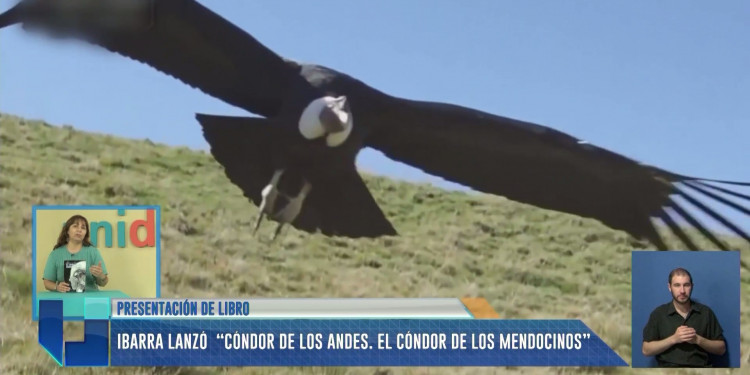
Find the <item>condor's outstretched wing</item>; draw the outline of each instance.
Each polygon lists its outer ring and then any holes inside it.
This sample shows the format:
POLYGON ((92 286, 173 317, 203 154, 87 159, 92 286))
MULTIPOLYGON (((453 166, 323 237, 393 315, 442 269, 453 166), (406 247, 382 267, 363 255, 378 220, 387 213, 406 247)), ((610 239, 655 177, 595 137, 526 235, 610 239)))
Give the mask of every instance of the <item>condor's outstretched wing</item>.
MULTIPOLYGON (((275 126, 270 119, 221 116, 198 115, 197 118, 203 129, 204 135, 211 147, 211 153, 222 166, 231 182, 238 186, 249 199, 258 207, 262 201, 261 191, 270 181, 274 170, 284 163, 283 149, 294 142, 294 137, 299 138, 296 134, 289 134, 283 126, 275 126)), ((396 231, 386 218, 353 166, 349 171, 338 171, 334 174, 306 176, 310 181, 313 187, 303 206, 301 213, 292 224, 296 228, 312 233, 320 230, 323 234, 351 237, 377 237, 383 235, 395 235, 396 231)), ((288 194, 296 195, 302 184, 301 179, 292 177, 292 181, 287 183, 282 175, 281 190, 288 194)))
MULTIPOLYGON (((661 250, 667 248, 652 224, 651 218, 661 218, 690 249, 698 248, 675 222, 670 214, 680 217, 699 231, 721 250, 728 248, 669 195, 681 196, 749 242, 750 238, 744 231, 686 192, 685 186, 750 216, 750 210, 715 194, 720 188, 707 183, 705 179, 686 177, 641 164, 620 155, 586 143, 561 132, 543 126, 502 117, 455 105, 392 98, 381 112, 365 144, 381 151, 390 158, 407 163, 429 173, 483 192, 504 196, 510 199, 544 208, 596 219, 613 228, 625 231, 638 238, 648 239, 661 250)), ((750 202, 750 197, 730 191, 735 197, 750 202)), ((734 184, 750 186, 747 182, 734 184)))
POLYGON ((0 16, 0 28, 20 22, 29 28, 38 28, 59 36, 82 39, 146 64, 210 95, 259 115, 270 116, 276 113, 283 95, 291 80, 295 78, 294 64, 288 63, 247 33, 194 0, 64 0, 24 0, 0 16), (146 9, 124 9, 123 4, 139 6, 146 9))

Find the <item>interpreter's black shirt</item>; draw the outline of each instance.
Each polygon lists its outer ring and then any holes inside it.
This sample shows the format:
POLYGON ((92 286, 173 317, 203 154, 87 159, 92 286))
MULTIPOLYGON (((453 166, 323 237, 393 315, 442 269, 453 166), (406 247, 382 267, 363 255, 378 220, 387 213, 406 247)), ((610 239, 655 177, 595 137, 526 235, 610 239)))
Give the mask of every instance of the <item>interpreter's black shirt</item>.
MULTIPOLYGON (((712 310, 706 305, 691 301, 691 309, 685 320, 676 310, 671 300, 670 302, 659 306, 651 313, 649 320, 643 330, 643 341, 648 342, 661 340, 673 335, 679 326, 684 325, 695 329, 697 335, 712 340, 724 340, 722 328, 712 310)), ((664 367, 710 367, 709 354, 696 344, 686 343, 680 343, 669 348, 656 356, 659 366, 664 367)))

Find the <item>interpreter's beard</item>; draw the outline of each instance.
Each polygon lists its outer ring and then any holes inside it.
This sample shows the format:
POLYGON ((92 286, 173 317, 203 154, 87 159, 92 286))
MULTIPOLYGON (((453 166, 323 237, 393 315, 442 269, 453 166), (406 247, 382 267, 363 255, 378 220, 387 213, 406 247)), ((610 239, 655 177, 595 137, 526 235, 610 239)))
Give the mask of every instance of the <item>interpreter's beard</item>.
POLYGON ((679 304, 686 304, 690 299, 690 293, 680 294, 679 292, 677 293, 673 293, 673 300, 679 304))

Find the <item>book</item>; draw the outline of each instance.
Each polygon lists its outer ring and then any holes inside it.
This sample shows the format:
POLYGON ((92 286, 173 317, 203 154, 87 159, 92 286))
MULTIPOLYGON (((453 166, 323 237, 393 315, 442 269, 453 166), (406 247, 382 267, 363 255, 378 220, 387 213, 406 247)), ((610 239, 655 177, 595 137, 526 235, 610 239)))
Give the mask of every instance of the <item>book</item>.
POLYGON ((68 283, 71 288, 69 292, 84 292, 86 288, 86 260, 64 260, 64 281, 68 283))

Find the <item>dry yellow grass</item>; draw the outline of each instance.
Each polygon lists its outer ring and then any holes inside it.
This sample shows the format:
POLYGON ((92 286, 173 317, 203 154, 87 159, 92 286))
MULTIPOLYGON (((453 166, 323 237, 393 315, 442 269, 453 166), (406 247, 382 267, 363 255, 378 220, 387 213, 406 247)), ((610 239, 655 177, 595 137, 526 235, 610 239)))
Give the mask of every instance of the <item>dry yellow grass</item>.
MULTIPOLYGON (((31 206, 35 204, 158 204, 162 206, 162 296, 167 297, 485 297, 501 317, 519 319, 580 318, 629 363, 631 356, 630 270, 631 250, 645 247, 621 232, 611 230, 594 221, 542 210, 491 196, 444 191, 430 186, 402 183, 370 175, 366 180, 376 199, 402 235, 396 238, 357 240, 311 235, 291 229, 274 246, 251 236, 249 229, 257 211, 225 177, 221 167, 205 152, 154 144, 147 140, 128 140, 2 115, 0 121, 0 197, 4 215, 0 218, 2 282, 0 328, 1 373, 23 374, 52 373, 104 373, 105 369, 60 369, 37 343, 36 323, 31 321, 31 206)), ((559 374, 576 373, 630 373, 633 369, 621 368, 224 368, 110 368, 105 372, 120 374, 392 374, 499 373, 559 374)), ((742 294, 742 331, 750 332, 750 293, 742 294)), ((750 335, 741 336, 743 365, 750 366, 750 335)), ((67 323, 66 338, 82 338, 81 323, 67 323)), ((750 274, 744 269, 741 275, 745 292, 750 285, 750 274)), ((742 372, 738 370, 719 369, 707 372, 719 374, 742 372)), ((261 228, 261 237, 268 237, 272 227, 261 228)), ((748 259, 750 248, 742 247, 742 258, 748 259)), ((692 372, 660 371, 666 375, 692 372)))

